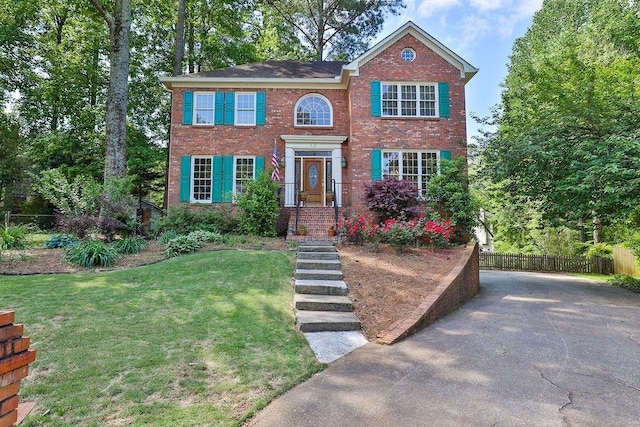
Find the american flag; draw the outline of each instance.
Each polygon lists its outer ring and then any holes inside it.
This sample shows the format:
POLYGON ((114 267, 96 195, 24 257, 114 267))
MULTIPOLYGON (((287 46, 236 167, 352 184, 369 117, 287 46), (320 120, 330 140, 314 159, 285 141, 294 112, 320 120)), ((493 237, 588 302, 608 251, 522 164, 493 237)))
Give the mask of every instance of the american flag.
POLYGON ((279 181, 280 179, 279 166, 279 162, 277 154, 277 147, 275 139, 274 142, 274 149, 271 161, 271 165, 273 168, 273 170, 271 178, 273 181, 279 181))

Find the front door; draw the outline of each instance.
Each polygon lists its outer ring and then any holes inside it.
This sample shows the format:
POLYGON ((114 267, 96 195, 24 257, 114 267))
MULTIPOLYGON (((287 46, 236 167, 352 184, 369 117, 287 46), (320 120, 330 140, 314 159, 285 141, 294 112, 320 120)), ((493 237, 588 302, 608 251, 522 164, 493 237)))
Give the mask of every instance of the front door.
POLYGON ((324 184, 324 159, 304 159, 303 164, 303 177, 302 188, 307 192, 307 200, 306 204, 310 206, 319 206, 324 205, 323 201, 324 193, 323 195, 324 184))

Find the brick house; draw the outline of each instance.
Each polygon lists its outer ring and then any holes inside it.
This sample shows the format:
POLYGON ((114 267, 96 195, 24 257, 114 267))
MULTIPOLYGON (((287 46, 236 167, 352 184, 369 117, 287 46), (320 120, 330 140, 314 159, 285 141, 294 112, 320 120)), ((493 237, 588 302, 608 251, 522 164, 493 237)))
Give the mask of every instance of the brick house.
POLYGON ((275 146, 280 165, 281 201, 285 213, 297 212, 290 221, 307 222, 323 229, 326 221, 331 221, 334 205, 347 215, 363 208, 360 196, 364 184, 387 175, 416 181, 423 195, 429 177, 437 172, 440 159, 466 155, 465 84, 478 70, 413 23, 408 22, 358 58, 351 62, 268 61, 187 75, 160 79, 172 94, 172 102, 167 199, 168 207, 199 203, 211 204, 230 202, 260 170, 269 169, 275 146), (336 192, 333 202, 326 195, 332 190, 336 192), (300 191, 306 192, 306 200, 301 202, 300 191))

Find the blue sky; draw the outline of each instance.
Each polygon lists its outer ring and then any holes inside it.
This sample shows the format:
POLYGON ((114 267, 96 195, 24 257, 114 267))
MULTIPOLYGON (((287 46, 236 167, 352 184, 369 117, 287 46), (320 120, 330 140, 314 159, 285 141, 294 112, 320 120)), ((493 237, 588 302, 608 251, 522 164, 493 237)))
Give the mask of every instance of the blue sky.
POLYGON ((408 21, 412 21, 481 71, 466 85, 467 109, 468 117, 467 121, 468 139, 477 134, 479 126, 469 117, 470 113, 482 116, 489 116, 491 108, 499 102, 501 90, 500 85, 506 74, 506 68, 514 41, 518 37, 522 36, 530 25, 534 14, 542 6, 542 0, 405 0, 407 7, 401 11, 401 16, 387 17, 383 30, 375 41, 377 42, 408 21))

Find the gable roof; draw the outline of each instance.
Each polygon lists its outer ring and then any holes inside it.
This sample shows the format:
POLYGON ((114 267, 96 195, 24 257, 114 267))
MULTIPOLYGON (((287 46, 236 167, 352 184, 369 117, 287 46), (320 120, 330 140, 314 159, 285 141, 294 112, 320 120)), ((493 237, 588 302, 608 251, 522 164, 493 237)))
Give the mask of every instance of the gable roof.
POLYGON ((406 35, 410 34, 455 67, 461 71, 461 77, 467 82, 480 70, 473 66, 440 42, 428 33, 423 30, 411 21, 409 21, 388 36, 369 50, 345 66, 344 68, 358 76, 359 68, 406 35))
POLYGON ((478 70, 411 21, 408 22, 363 54, 350 63, 338 61, 299 61, 291 60, 277 61, 273 60, 257 63, 247 64, 203 72, 172 77, 160 77, 160 81, 169 89, 176 87, 201 87, 209 85, 214 85, 218 87, 254 87, 258 84, 264 87, 279 87, 288 86, 307 87, 319 85, 329 88, 346 88, 350 76, 358 76, 360 67, 368 62, 401 38, 409 34, 431 49, 456 68, 460 70, 461 76, 466 82, 474 76, 478 70))

